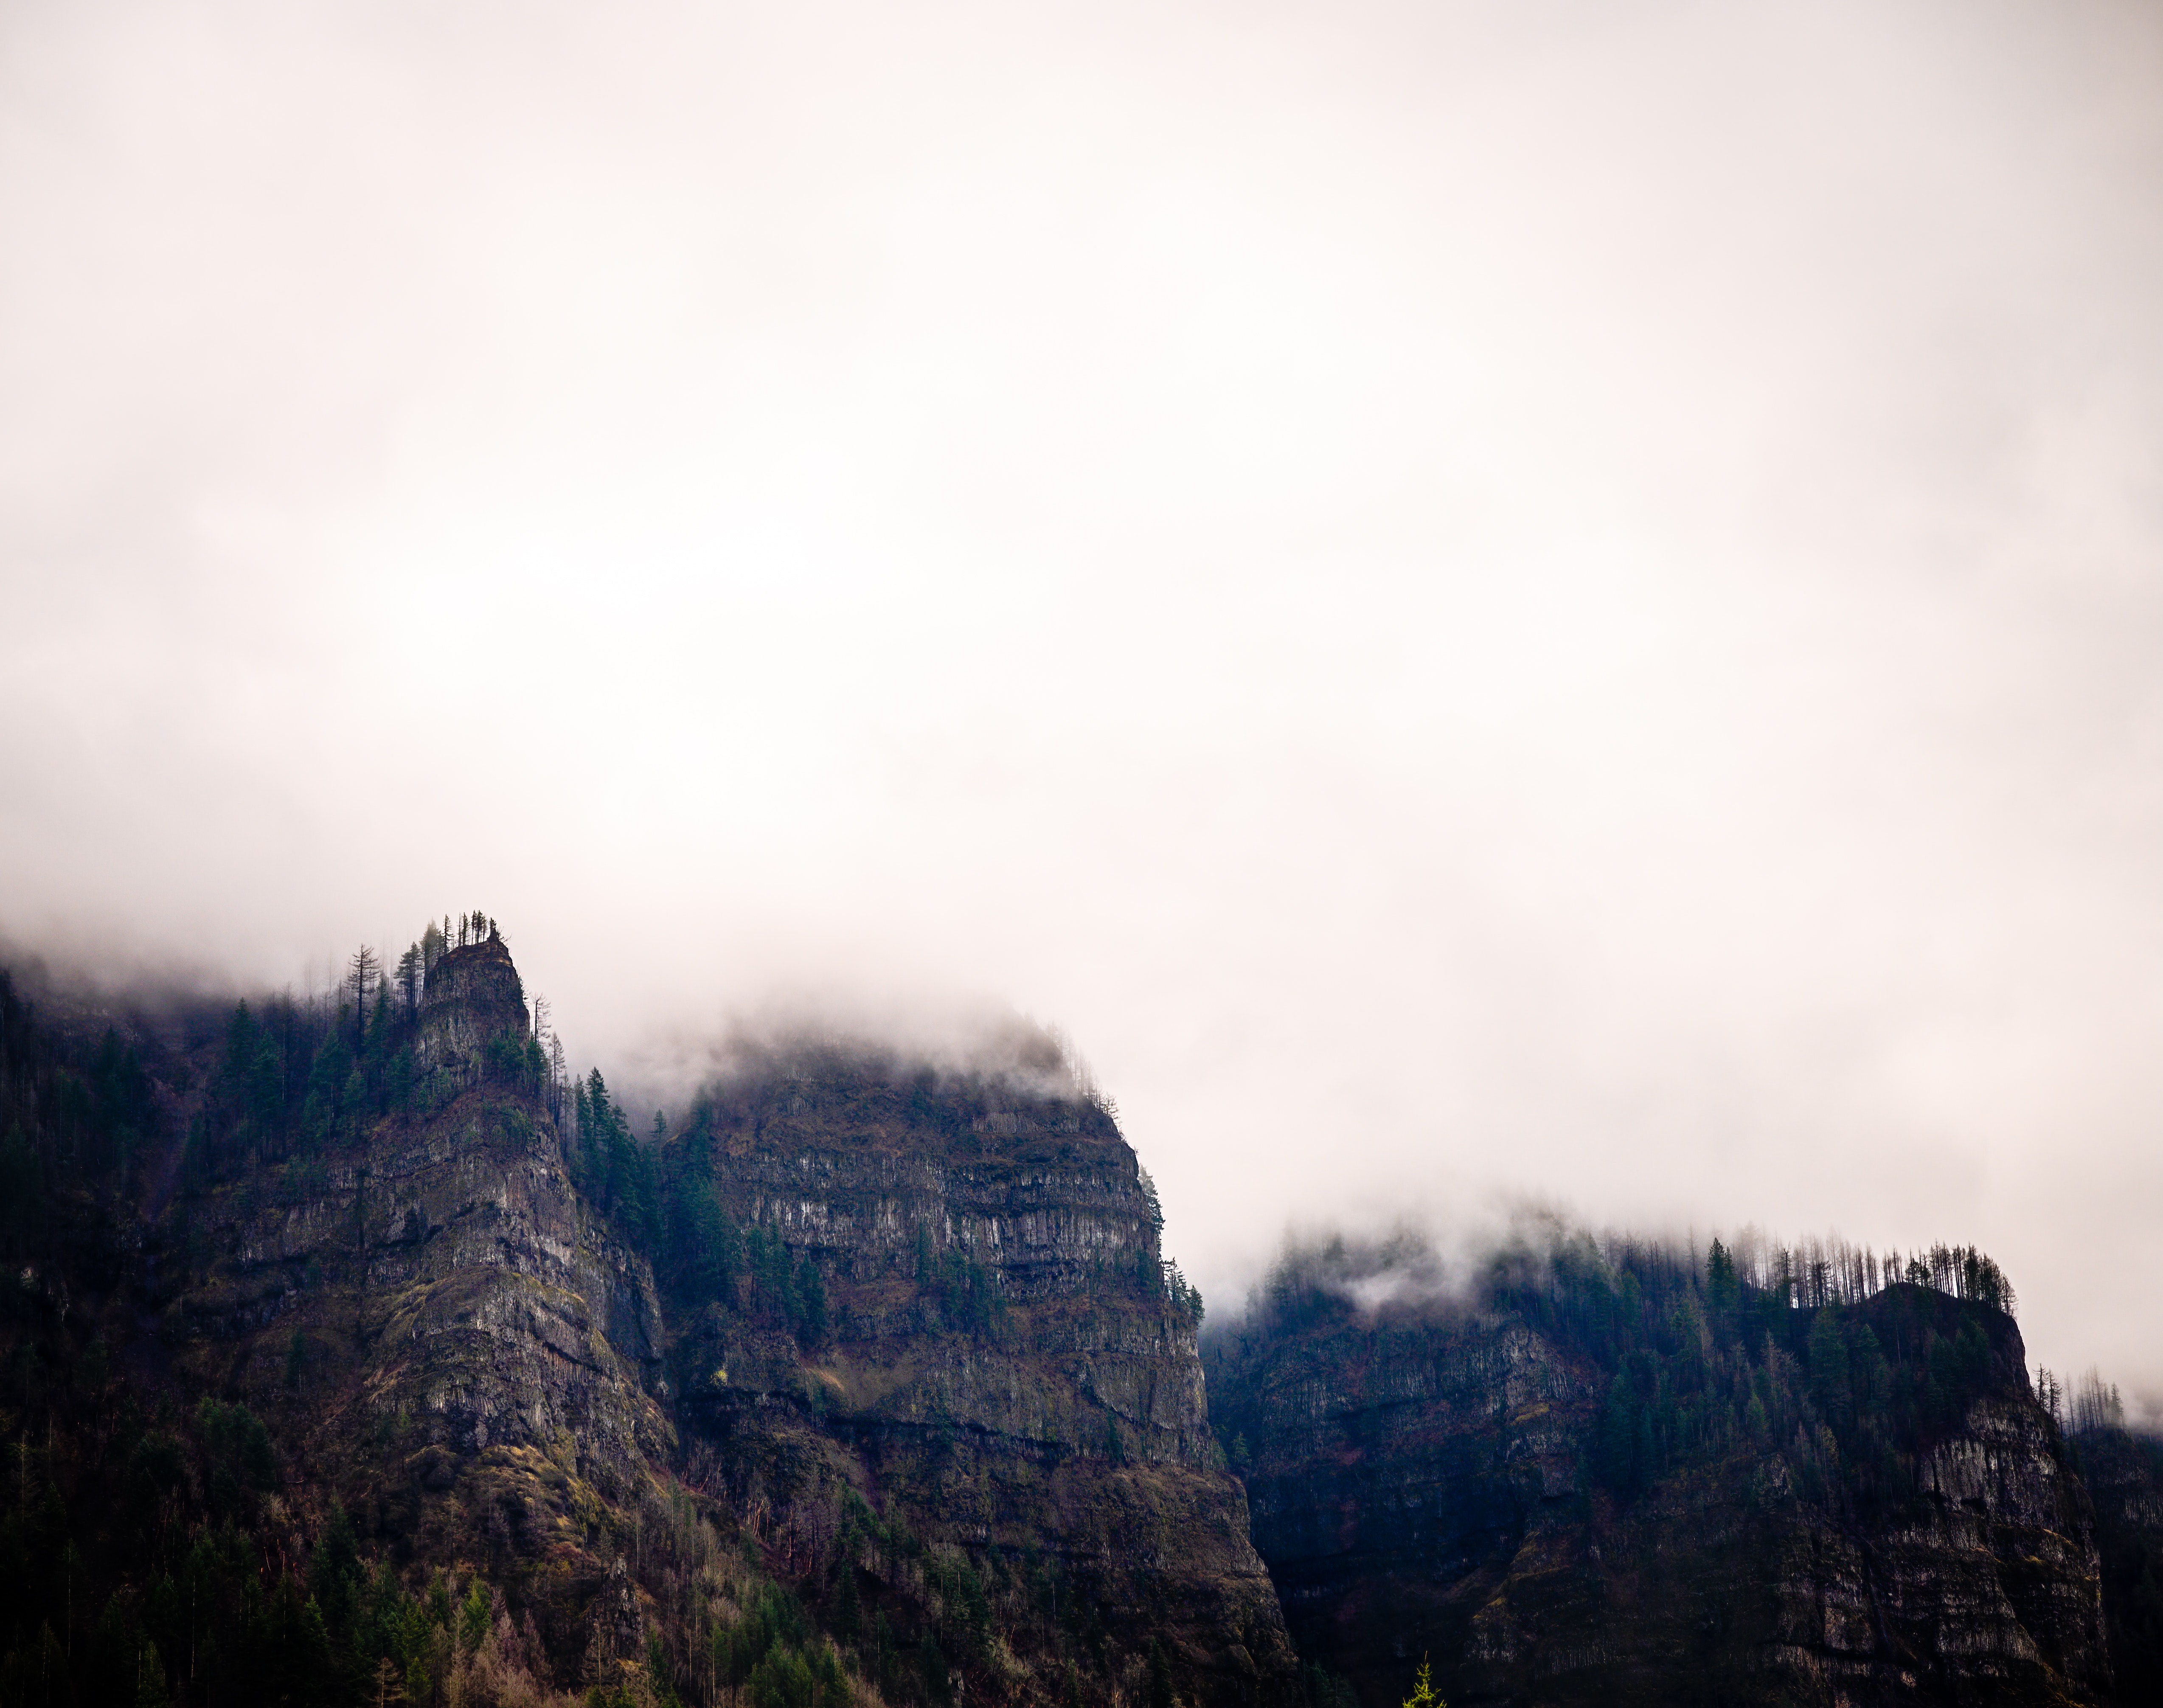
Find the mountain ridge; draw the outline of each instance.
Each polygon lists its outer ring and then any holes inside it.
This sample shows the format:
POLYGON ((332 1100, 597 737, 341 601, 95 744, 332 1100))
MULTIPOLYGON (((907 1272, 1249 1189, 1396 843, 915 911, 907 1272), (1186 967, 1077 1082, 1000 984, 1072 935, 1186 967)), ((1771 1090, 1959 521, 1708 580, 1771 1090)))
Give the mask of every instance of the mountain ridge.
POLYGON ((2163 1452, 2108 1432, 2068 1436, 2029 1387, 2008 1286, 1981 1253, 1759 1269, 1561 1231, 1539 1252, 1502 1251, 1464 1299, 1338 1287, 1294 1252, 1245 1320, 1213 1325, 1165 1250, 1153 1189, 1113 1116, 1045 1035, 1018 1030, 973 1062, 810 1035, 739 1051, 680 1118, 641 1140, 598 1071, 571 1082, 532 1023, 515 961, 494 924, 473 915, 431 929, 389 973, 358 961, 343 1002, 165 1003, 148 1024, 117 1003, 37 1014, 0 973, 0 1417, 17 1488, 0 1514, 0 1701, 163 1702, 728 1703, 734 1708, 951 1708, 972 1699, 1147 1708, 1387 1708, 1426 1650, 1451 1703, 1606 1701, 2094 1702, 2140 1700, 2163 1651, 2163 1452))

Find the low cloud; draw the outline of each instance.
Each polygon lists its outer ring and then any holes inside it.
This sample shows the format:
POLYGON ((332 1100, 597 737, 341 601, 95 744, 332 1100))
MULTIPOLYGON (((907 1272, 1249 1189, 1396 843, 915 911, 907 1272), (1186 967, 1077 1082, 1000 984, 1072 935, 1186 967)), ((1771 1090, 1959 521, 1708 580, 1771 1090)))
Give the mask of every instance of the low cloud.
POLYGON ((2149 1275, 2163 1095, 2163 18, 2152 5, 1452 6, 731 7, 324 6, 28 4, 0 22, 0 928, 60 962, 219 971, 210 988, 325 989, 355 942, 400 946, 448 899, 500 912, 578 1063, 674 1107, 776 989, 990 993, 1080 1040, 1162 1189, 1172 1249, 1212 1299, 1244 1292, 1287 1218, 1439 1214, 1500 1192, 1563 1194, 1620 1227, 1839 1226, 1883 1247, 1923 1229, 1985 1245, 2017 1276, 2036 1355, 2163 1401, 2149 1275))

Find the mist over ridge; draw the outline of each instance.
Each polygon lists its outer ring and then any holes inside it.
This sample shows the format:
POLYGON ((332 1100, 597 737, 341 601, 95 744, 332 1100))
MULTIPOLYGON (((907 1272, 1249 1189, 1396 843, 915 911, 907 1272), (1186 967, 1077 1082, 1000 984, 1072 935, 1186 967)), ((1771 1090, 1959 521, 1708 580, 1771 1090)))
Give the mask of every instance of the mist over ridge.
POLYGON ((1924 1235, 1980 1245, 2015 1276, 2036 1357, 2119 1381, 2137 1417, 2163 1408, 2150 1224, 2163 1193, 2163 16, 2139 0, 1689 6, 1108 3, 1082 10, 629 2, 605 15, 466 5, 20 3, 0 18, 0 935, 173 1022, 195 998, 331 990, 357 940, 395 951, 444 900, 487 899, 567 1050, 624 1097, 641 1138, 727 1066, 723 1040, 800 1005, 947 1061, 979 1009, 1055 1019, 1091 1061, 1160 1191, 1167 1239, 1218 1310, 1267 1273, 1286 1223, 1474 1225, 1544 1194, 1617 1229, 1836 1228, 1882 1250, 1924 1235))
MULTIPOLYGON (((1655 1215, 1623 1223, 1558 1200, 1499 1189, 1455 1196, 1414 1176, 1402 1195, 1426 1208, 1288 1219, 1273 1248, 1248 1242, 1244 1263, 1202 1288, 1212 1337, 1266 1323, 1275 1302, 1296 1292, 1338 1299, 1366 1320, 1480 1318, 1496 1289, 1546 1285, 1559 1258, 1603 1272, 1646 1261, 1701 1278, 1708 1249, 1719 1240, 1745 1280, 1765 1291, 1785 1286, 1799 1307, 1825 1296, 1862 1298, 1879 1287, 1879 1254, 1831 1234, 1791 1242, 1753 1223, 1699 1229, 1655 1215)), ((817 990, 799 983, 730 1010, 703 1040, 684 1031, 606 1063, 582 1050, 553 1024, 550 998, 529 983, 526 1000, 538 1046, 552 1056, 563 1110, 576 1082, 599 1071, 640 1141, 653 1145, 693 1119, 793 1083, 835 1082, 965 1089, 978 1098, 1086 1105, 1117 1125, 1118 1103, 1063 1029, 993 998, 828 982, 817 990)), ((176 1051, 201 1050, 223 1030, 234 1003, 298 1008, 320 1028, 355 1012, 351 993, 360 954, 370 957, 369 991, 393 989, 401 963, 419 971, 413 993, 424 988, 427 949, 512 935, 497 919, 476 913, 432 919, 402 955, 370 945, 339 963, 327 956, 299 983, 253 987, 226 969, 169 958, 153 973, 128 957, 106 962, 44 958, 11 945, 0 962, 17 993, 65 1031, 86 1039, 115 1025, 176 1051)), ((1883 1284, 1889 1286, 1915 1261, 1937 1265, 1925 1284, 1961 1293, 1960 1257, 1984 1255, 1974 1246, 1940 1243, 1887 1248, 1883 1284)), ((2145 1430, 2163 1426, 2163 1405, 2136 1382, 2124 1395, 2091 1360, 2083 1392, 2103 1384, 2119 1421, 2145 1430)), ((1986 1265, 2013 1310, 2014 1290, 1990 1260, 1986 1265)), ((1154 1193, 1150 1155, 1142 1150, 1139 1161, 1154 1193)), ((1166 1251, 1178 1252, 1176 1223, 1167 1229, 1166 1251)))
POLYGON ((498 1708, 652 1700, 783 1708, 945 1708, 992 1684, 1037 1707, 1343 1708, 1391 1699, 1415 1634, 1452 1695, 1544 1700, 1538 1679, 1573 1674, 1585 1700, 1670 1700, 1678 1679, 1772 1708, 1830 1669, 1893 1708, 1925 1672, 1957 1701, 2134 1701, 2163 1665, 2152 1571, 2163 1449, 2109 1381, 2031 1368, 2011 1280, 1986 1251, 1591 1229, 1548 1203, 1291 1237, 1243 1312, 1211 1312, 1167 1239, 1162 1194, 1072 1046, 1019 1015, 960 1024, 933 1008, 896 1035, 799 1004, 719 1035, 689 1102, 642 1133, 625 1073, 580 1066, 493 918, 474 911, 432 920, 402 951, 358 948, 330 990, 223 1002, 39 970, 42 1005, 0 977, 0 1422, 18 1423, 26 1480, 38 1422, 39 1503, 0 1512, 7 1678, 41 1664, 137 1700, 256 1700, 296 1678, 311 1701, 437 1694, 498 1708), (104 1611, 78 1663, 64 1646, 78 1570, 104 1611), (60 1585, 39 1563, 65 1536, 60 1585))
POLYGON ((1227 1331, 1265 1322, 1286 1300, 1301 1296, 1333 1297, 1367 1318, 1480 1316, 1496 1293, 1552 1286, 1562 1268, 1617 1277, 1642 1265, 1665 1270, 1702 1286, 1710 1263, 1717 1263, 1741 1286, 1789 1299, 1797 1309, 1859 1302, 1886 1287, 1906 1282, 1983 1301, 2009 1315, 2018 1315, 2018 1293, 1993 1259, 1972 1247, 1941 1242, 1880 1253, 1830 1234, 1790 1241, 1757 1228, 1677 1234, 1595 1225, 1557 1206, 1521 1202, 1497 1207, 1494 1218, 1448 1230, 1411 1219, 1368 1233, 1310 1225, 1288 1231, 1276 1258, 1242 1301, 1218 1309, 1218 1325, 1227 1331))

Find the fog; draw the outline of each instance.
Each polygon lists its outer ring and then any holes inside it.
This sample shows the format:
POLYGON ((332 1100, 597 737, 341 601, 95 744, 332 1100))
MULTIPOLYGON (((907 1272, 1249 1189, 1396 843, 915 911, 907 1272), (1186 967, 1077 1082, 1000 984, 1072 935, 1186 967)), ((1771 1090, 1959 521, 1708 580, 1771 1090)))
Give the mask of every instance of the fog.
POLYGON ((1448 1218, 1534 1192, 1603 1226, 1830 1229, 1879 1246, 1972 1240, 2012 1275, 2033 1360, 2102 1369, 2151 1411, 2163 1402, 2153 1276, 2163 1171, 2163 14, 2144 4, 819 6, 14 4, 0 10, 0 931, 60 961, 281 985, 471 907, 497 916, 580 1063, 657 1087, 773 995, 889 1009, 1000 1002, 1066 1029, 1111 1094, 1165 1197, 1171 1249, 1212 1297, 1242 1295, 1291 1221, 1448 1218))

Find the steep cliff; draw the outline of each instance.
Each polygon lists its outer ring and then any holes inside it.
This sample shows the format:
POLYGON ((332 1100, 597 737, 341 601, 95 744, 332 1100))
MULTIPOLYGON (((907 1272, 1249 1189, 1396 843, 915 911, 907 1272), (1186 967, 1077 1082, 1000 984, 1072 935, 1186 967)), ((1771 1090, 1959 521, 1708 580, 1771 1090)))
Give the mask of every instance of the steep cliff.
POLYGON ((568 1087, 547 1074, 507 947, 469 914, 453 949, 432 929, 390 982, 354 976, 360 1001, 33 1016, 0 973, 0 1407, 13 1499, 0 1499, 0 1708, 30 1702, 438 1702, 772 1708, 957 1708, 969 1701, 1343 1708, 1401 1700, 1423 1654, 1450 1702, 2136 1702, 2152 1694, 2163 1643, 2155 1450, 2119 1431, 2065 1442, 2030 1394, 2003 1278, 1978 1253, 1933 1250, 1925 1264, 1752 1262, 1557 1234, 1448 1288, 1417 1250, 1385 1249, 1359 1273, 1289 1260, 1249 1315, 1197 1344, 1201 1302, 1162 1255, 1154 1193, 1107 1107, 1076 1085, 1052 1041, 1025 1027, 945 1066, 831 1040, 743 1050, 675 1125, 642 1145, 596 1073, 568 1087))
POLYGON ((1402 1305, 1370 1314, 1345 1297, 1291 1290, 1208 1348, 1217 1423, 1246 1471, 1255 1532, 1302 1652, 1349 1675, 1368 1702, 1391 1700, 1423 1654, 1451 1703, 2061 1703, 2110 1699, 2092 1514, 2051 1421, 2029 1393, 2019 1332, 2003 1312, 1904 1282, 1857 1304, 1771 1311, 1711 1297, 1687 1276, 1663 1290, 1594 1260, 1451 1307, 1402 1305))
POLYGON ((1249 1539, 1245 1502, 1211 1438, 1196 1343, 1196 1302, 1160 1260, 1155 1217, 1134 1156, 1108 1114, 1069 1087, 1044 1083, 1057 1057, 946 1075, 861 1050, 806 1046, 762 1057, 715 1088, 669 1148, 680 1202, 711 1205, 711 1223, 693 1245, 723 1261, 680 1265, 673 1347, 690 1460, 758 1522, 767 1544, 862 1614, 914 1624, 922 1607, 957 1663, 1007 1700, 1144 1691, 1151 1662, 1189 1701, 1279 1702, 1293 1689, 1292 1658, 1267 1575, 1249 1539), (880 1545, 862 1510, 906 1546, 880 1545), (993 1617, 967 1614, 982 1586, 993 1617))
POLYGON ((411 1034, 415 1089, 387 1116, 349 1124, 350 1139, 275 1166, 257 1166, 182 1202, 182 1234, 198 1261, 170 1265, 160 1336, 186 1388, 246 1402, 358 1516, 362 1538, 379 1538, 400 1557, 482 1559, 535 1608, 559 1648, 578 1648, 582 1611, 610 1570, 607 1520, 643 1492, 673 1450, 673 1428, 657 1398, 663 1332, 650 1268, 575 1190, 529 1055, 530 1026, 517 975, 505 946, 495 938, 448 951, 432 970, 411 1034))

